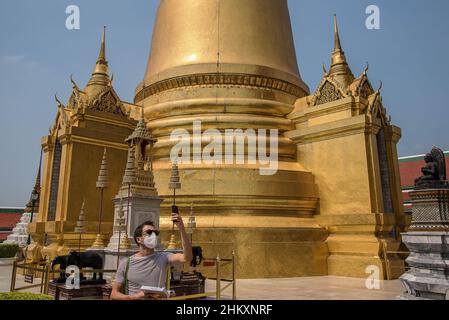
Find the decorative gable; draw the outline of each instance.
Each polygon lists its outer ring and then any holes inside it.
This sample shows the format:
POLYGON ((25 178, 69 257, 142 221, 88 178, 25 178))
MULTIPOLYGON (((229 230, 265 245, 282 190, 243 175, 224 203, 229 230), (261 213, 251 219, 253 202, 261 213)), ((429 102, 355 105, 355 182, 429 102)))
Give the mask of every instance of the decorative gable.
POLYGON ((103 91, 94 99, 89 102, 88 108, 101 112, 105 112, 119 115, 126 116, 126 112, 124 109, 123 105, 111 86, 103 91))
POLYGON ((320 85, 312 101, 312 106, 316 106, 324 104, 331 102, 336 101, 345 97, 344 93, 341 90, 333 81, 329 79, 325 79, 320 85))
POLYGON ((372 117, 380 119, 382 123, 382 125, 387 126, 391 125, 391 116, 388 116, 387 113, 386 109, 383 105, 382 98, 379 91, 377 91, 366 112, 366 113, 372 117))

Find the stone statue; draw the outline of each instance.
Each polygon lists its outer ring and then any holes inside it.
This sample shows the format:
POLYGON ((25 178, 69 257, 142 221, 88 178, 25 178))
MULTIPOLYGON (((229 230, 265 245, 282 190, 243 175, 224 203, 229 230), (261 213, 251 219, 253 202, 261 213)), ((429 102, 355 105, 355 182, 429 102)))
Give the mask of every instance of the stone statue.
POLYGON ((425 167, 421 169, 423 176, 415 180, 415 188, 418 189, 449 188, 449 184, 446 180, 446 165, 444 152, 440 148, 434 147, 431 152, 426 155, 424 159, 426 163, 425 167))
MULTIPOLYGON (((65 256, 59 256, 54 259, 51 266, 53 270, 56 265, 60 265, 60 278, 55 280, 56 283, 64 283, 66 279, 65 269, 70 266, 77 266, 81 270, 85 268, 91 268, 95 270, 103 270, 103 260, 99 254, 92 252, 85 252, 79 253, 75 251, 71 251, 69 255, 65 256)), ((82 279, 81 284, 102 284, 106 281, 103 280, 103 274, 99 272, 99 279, 97 279, 97 273, 93 273, 93 279, 87 280, 83 278, 82 273, 81 276, 82 279)))

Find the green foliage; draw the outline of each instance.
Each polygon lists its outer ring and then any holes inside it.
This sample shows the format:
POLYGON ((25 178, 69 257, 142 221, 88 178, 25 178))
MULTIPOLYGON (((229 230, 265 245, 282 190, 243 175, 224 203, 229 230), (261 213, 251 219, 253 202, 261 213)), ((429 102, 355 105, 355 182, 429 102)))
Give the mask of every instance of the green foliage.
POLYGON ((19 249, 19 246, 16 244, 0 244, 0 258, 14 258, 16 255, 19 249))
POLYGON ((0 300, 53 300, 55 299, 51 296, 42 294, 26 293, 15 292, 11 293, 0 293, 0 300))

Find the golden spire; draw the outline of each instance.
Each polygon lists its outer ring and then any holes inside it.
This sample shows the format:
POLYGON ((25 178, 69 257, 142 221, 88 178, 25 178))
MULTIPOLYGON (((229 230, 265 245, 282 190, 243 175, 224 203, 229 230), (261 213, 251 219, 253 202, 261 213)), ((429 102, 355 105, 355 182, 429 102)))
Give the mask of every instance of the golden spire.
POLYGON ((110 84, 109 73, 108 62, 106 59, 106 27, 104 27, 100 49, 99 55, 94 68, 91 78, 87 84, 86 91, 94 91, 89 89, 93 87, 105 87, 110 84))
POLYGON ((31 194, 29 202, 27 203, 25 212, 32 212, 34 208, 34 214, 38 213, 39 209, 39 205, 41 190, 41 173, 42 163, 43 151, 41 148, 41 152, 39 165, 35 181, 35 184, 31 194), (34 203, 33 205, 33 201, 34 199, 34 203))
POLYGON ((341 43, 336 15, 334 15, 334 50, 332 56, 331 67, 329 71, 329 76, 333 78, 339 82, 343 87, 347 88, 354 80, 354 76, 348 64, 346 59, 345 54, 342 48, 341 43))
POLYGON ((104 148, 104 152, 98 177, 96 184, 96 188, 101 189, 105 189, 109 187, 108 168, 107 154, 107 150, 108 149, 104 148))
POLYGON ((86 232, 86 228, 85 209, 85 199, 83 199, 83 201, 79 216, 76 226, 74 230, 75 233, 84 233, 86 232))
POLYGON ((104 26, 102 37, 101 47, 100 49, 100 53, 98 58, 97 63, 102 62, 106 63, 107 65, 106 54, 106 40, 105 42, 106 34, 106 26, 104 26))
POLYGON ((338 26, 337 17, 338 16, 334 15, 334 52, 338 51, 342 51, 341 43, 339 33, 338 26))

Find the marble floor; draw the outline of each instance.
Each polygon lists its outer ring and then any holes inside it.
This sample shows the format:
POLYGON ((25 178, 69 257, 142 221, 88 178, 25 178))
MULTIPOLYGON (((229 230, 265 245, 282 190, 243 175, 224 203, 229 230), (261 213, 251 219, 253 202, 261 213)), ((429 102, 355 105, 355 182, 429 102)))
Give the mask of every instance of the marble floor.
MULTIPOLYGON (((321 277, 290 278, 286 279, 266 279, 244 280, 238 280, 237 285, 237 298, 248 300, 396 300, 403 290, 399 280, 381 282, 379 290, 370 290, 366 288, 364 279, 329 276, 321 277)), ((231 297, 232 293, 231 289, 227 289, 222 295, 225 299, 231 297)), ((207 291, 215 290, 215 284, 210 282, 207 285, 207 291)))
MULTIPOLYGON (((330 276, 317 277, 274 279, 237 280, 237 296, 239 300, 394 300, 402 293, 403 289, 398 280, 381 282, 379 290, 370 290, 365 287, 365 279, 360 279, 330 276)), ((0 266, 0 292, 9 292, 10 288, 12 267, 0 266)), ((206 287, 206 292, 215 291, 215 281, 208 281, 206 287)), ((223 299, 229 299, 232 293, 231 288, 227 288, 222 295, 223 299)), ((17 277, 17 286, 21 286, 25 285, 22 275, 17 277)), ((32 292, 39 292, 39 288, 35 288, 27 291, 32 292)))

